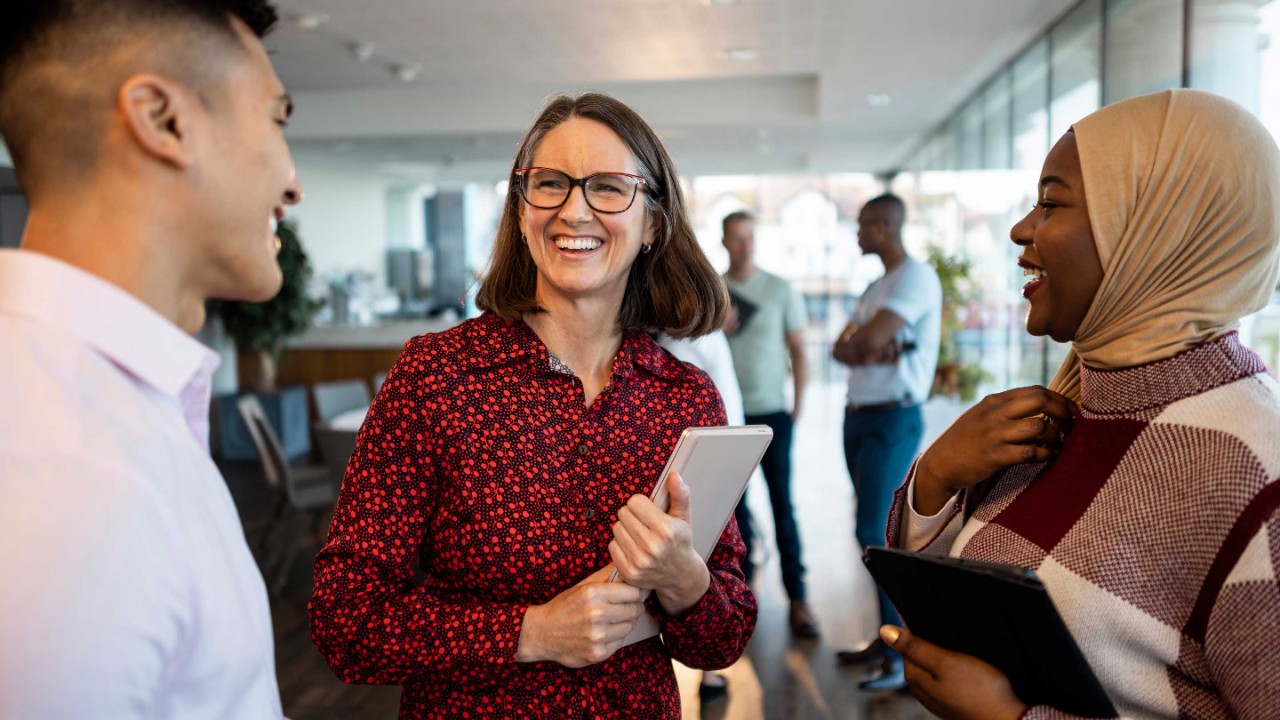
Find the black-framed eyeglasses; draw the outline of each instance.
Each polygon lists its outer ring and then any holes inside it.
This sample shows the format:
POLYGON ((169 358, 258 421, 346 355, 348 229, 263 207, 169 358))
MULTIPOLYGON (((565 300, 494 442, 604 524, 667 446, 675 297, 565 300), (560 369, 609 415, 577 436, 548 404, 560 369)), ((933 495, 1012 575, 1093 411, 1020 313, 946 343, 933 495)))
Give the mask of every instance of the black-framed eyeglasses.
POLYGON ((517 168, 514 172, 516 186, 522 198, 531 206, 542 209, 556 209, 564 205, 575 186, 581 187, 587 204, 595 211, 608 214, 620 213, 629 210, 641 186, 648 187, 644 177, 626 173, 608 172, 596 173, 583 178, 574 178, 563 172, 549 168, 535 167, 517 168))

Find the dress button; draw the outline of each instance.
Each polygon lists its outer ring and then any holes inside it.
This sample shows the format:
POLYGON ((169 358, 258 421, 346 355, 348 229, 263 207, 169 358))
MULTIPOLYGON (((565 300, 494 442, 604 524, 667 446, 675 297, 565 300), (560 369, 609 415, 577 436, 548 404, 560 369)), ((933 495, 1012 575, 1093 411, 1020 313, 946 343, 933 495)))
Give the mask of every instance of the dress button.
POLYGON ((594 518, 596 513, 594 509, 589 508, 584 511, 584 519, 590 520, 594 518))
POLYGON ((584 456, 588 454, 588 448, 586 444, 581 444, 577 446, 577 450, 578 454, 584 456))

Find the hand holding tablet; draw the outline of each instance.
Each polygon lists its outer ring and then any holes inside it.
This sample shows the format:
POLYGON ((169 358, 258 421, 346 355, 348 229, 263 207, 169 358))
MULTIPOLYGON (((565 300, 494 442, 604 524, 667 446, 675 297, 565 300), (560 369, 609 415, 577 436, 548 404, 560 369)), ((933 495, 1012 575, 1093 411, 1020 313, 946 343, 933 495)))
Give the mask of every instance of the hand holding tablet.
MULTIPOLYGON (((672 507, 669 479, 675 472, 688 487, 690 496, 688 505, 676 514, 682 516, 686 510, 690 546, 704 562, 710 556, 745 489, 748 481, 772 438, 772 431, 768 426, 692 427, 684 431, 649 497, 655 507, 665 513, 672 507)), ((623 645, 629 644, 656 635, 659 629, 656 621, 649 615, 643 615, 623 645)))

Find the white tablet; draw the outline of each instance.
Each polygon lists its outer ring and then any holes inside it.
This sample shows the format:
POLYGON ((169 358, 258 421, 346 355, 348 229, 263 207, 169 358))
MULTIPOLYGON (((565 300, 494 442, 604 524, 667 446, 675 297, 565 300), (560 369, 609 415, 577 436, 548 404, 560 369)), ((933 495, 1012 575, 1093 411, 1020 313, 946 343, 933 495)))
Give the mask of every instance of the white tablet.
MULTIPOLYGON (((692 521, 693 547, 705 561, 714 549, 745 490, 747 483, 774 435, 770 427, 761 425, 746 426, 706 427, 687 428, 681 435, 650 496, 659 509, 667 510, 671 501, 665 483, 671 472, 678 472, 690 489, 692 521)), ((658 623, 648 614, 642 616, 623 644, 628 645, 659 633, 658 623)))

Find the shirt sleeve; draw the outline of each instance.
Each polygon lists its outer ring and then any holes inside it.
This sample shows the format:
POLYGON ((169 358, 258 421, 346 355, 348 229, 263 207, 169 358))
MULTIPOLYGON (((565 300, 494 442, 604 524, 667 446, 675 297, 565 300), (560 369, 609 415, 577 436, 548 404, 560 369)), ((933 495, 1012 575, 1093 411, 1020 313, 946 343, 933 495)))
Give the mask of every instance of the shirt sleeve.
POLYGON ((309 609, 312 638, 337 676, 348 683, 398 684, 427 673, 439 676, 483 666, 513 664, 527 604, 445 598, 414 578, 417 551, 428 522, 433 488, 433 468, 420 438, 406 431, 402 418, 427 383, 412 369, 425 363, 408 347, 390 372, 358 436, 335 510, 326 544, 315 560, 314 587, 309 609))
POLYGON ((956 517, 955 509, 958 503, 958 495, 952 496, 938 512, 930 516, 919 514, 914 506, 915 475, 913 471, 908 480, 906 494, 905 511, 907 515, 907 521, 903 529, 902 544, 903 549, 914 551, 923 549, 941 535, 956 517))
MULTIPOLYGON (((732 516, 707 562, 711 585, 695 605, 678 617, 667 615, 654 595, 646 601, 647 609, 658 621, 664 643, 674 659, 692 668, 710 670, 728 667, 742 655, 755 627, 757 616, 757 605, 742 573, 741 566, 745 556, 745 546, 732 516)), ((701 426, 718 426, 726 424, 723 408, 717 407, 708 413, 701 426)))
POLYGON ((162 716, 166 682, 192 633, 190 578, 181 559, 185 554, 176 523, 157 491, 125 467, 98 458, 0 459, 0 480, 5 486, 0 511, 0 570, 9 589, 0 593, 0 718, 74 718, 107 717, 128 720, 162 716))
POLYGON ((787 295, 784 330, 789 333, 803 330, 808 326, 807 312, 803 298, 797 290, 784 280, 782 281, 786 286, 787 295))
POLYGON ((914 325, 930 312, 939 312, 941 305, 941 286, 936 274, 929 265, 914 261, 908 261, 909 265, 903 268, 903 273, 898 280, 890 289, 881 307, 892 312, 900 317, 910 325, 914 325))
POLYGON ((951 498, 936 516, 924 516, 917 514, 914 508, 914 486, 917 458, 909 470, 906 481, 894 494, 886 530, 886 547, 938 554, 948 553, 963 526, 962 510, 965 497, 964 491, 951 498))

